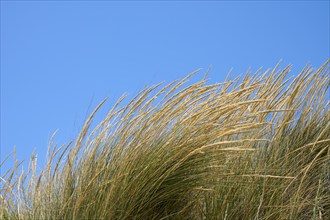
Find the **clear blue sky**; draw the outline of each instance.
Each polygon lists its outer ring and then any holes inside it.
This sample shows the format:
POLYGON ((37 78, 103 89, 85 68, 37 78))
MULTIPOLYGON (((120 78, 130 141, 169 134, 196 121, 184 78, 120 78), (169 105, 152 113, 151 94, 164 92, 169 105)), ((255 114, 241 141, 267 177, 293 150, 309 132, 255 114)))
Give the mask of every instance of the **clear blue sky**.
POLYGON ((329 1, 275 2, 217 2, 213 1, 173 2, 159 2, 53 1, 1 1, 1 159, 11 152, 16 145, 18 160, 27 159, 35 148, 41 159, 45 157, 48 140, 55 130, 59 129, 55 141, 62 145, 76 136, 90 110, 89 105, 93 108, 104 98, 109 95, 110 99, 97 116, 101 119, 117 98, 126 91, 133 96, 146 85, 152 85, 164 80, 168 82, 185 76, 198 68, 206 69, 213 66, 209 76, 212 82, 223 81, 227 72, 233 67, 233 76, 243 73, 250 67, 255 70, 262 66, 266 68, 273 67, 282 58, 282 66, 293 64, 294 75, 307 63, 319 66, 329 58, 329 1))

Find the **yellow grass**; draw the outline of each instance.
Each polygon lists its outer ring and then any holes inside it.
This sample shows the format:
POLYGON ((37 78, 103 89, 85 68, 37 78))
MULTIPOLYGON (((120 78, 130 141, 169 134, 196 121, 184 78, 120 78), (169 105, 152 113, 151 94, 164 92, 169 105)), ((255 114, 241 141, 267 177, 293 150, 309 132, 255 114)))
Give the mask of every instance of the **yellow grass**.
POLYGON ((269 71, 246 75, 217 84, 207 84, 206 77, 194 84, 187 84, 188 80, 199 71, 194 72, 183 79, 166 85, 160 84, 142 91, 126 105, 121 107, 122 97, 109 112, 101 123, 91 130, 91 123, 95 114, 105 101, 101 102, 87 120, 76 140, 59 148, 53 147, 50 139, 48 163, 40 173, 36 172, 36 160, 31 156, 29 171, 25 173, 19 171, 19 163, 0 178, 0 213, 2 219, 268 219, 330 219, 330 163, 329 60, 324 65, 315 70, 310 67, 304 68, 298 76, 288 80, 290 66, 281 70, 277 67, 269 71))

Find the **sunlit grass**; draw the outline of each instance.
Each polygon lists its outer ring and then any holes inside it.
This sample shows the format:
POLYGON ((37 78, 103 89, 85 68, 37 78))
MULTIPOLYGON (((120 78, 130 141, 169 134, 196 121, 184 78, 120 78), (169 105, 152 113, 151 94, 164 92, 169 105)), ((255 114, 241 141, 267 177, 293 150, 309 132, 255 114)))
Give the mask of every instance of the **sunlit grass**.
POLYGON ((180 81, 176 81, 168 85, 159 85, 145 89, 122 108, 121 98, 109 112, 103 121, 91 131, 91 123, 94 115, 104 102, 99 105, 87 120, 79 135, 74 142, 59 148, 52 147, 52 139, 50 142, 48 163, 41 172, 36 172, 36 161, 32 155, 28 172, 21 173, 18 164, 1 177, 0 211, 2 219, 220 219, 330 219, 330 134, 329 85, 330 78, 328 62, 318 69, 304 68, 298 76, 288 80, 289 67, 251 74, 217 84, 208 84, 205 79, 193 84, 186 83, 195 72, 180 81))

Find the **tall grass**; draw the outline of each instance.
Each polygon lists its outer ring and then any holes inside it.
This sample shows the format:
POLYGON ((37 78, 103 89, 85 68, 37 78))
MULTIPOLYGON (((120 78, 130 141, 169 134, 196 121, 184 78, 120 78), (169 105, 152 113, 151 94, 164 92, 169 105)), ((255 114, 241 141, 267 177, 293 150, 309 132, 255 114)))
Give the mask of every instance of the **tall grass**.
POLYGON ((316 71, 309 67, 304 68, 299 75, 292 79, 286 79, 290 70, 290 66, 280 70, 276 67, 272 70, 264 72, 260 71, 220 83, 209 85, 205 79, 190 85, 185 84, 196 71, 180 81, 175 81, 168 85, 158 85, 143 90, 125 106, 121 107, 122 97, 113 107, 101 123, 91 130, 91 123, 94 115, 104 102, 100 104, 89 117, 75 141, 57 148, 50 142, 48 163, 41 172, 36 172, 36 163, 33 154, 30 161, 30 167, 27 173, 18 172, 19 163, 1 177, 0 213, 2 219, 267 219, 330 219, 330 150, 329 71, 329 60, 316 71))

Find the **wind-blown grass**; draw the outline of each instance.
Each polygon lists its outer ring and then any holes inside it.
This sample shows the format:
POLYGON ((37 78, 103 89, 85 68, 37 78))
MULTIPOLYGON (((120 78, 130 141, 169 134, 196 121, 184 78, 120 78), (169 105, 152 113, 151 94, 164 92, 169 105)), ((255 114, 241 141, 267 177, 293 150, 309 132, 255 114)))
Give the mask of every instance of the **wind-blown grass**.
POLYGON ((317 70, 306 67, 294 79, 286 79, 291 67, 252 74, 226 81, 222 83, 209 85, 205 79, 191 85, 185 86, 187 81, 195 72, 180 81, 176 81, 168 85, 158 85, 144 90, 123 107, 119 107, 122 97, 109 112, 103 121, 91 131, 91 123, 94 115, 104 102, 99 105, 87 120, 79 135, 74 142, 59 148, 49 146, 49 156, 48 163, 41 172, 36 173, 36 161, 32 155, 29 170, 26 174, 18 171, 18 164, 1 177, 0 211, 2 219, 267 219, 330 219, 330 144, 329 79, 329 61, 317 70))

